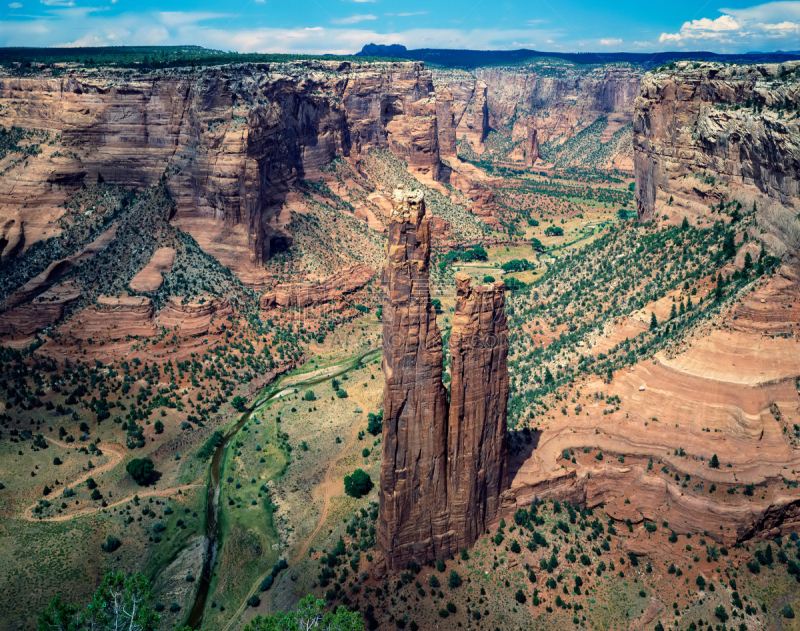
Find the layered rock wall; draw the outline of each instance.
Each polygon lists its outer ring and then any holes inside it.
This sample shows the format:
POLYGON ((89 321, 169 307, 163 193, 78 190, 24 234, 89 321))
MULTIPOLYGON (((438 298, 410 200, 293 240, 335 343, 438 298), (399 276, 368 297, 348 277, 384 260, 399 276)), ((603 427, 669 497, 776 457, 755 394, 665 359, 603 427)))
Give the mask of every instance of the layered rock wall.
POLYGON ((0 243, 5 255, 17 253, 55 229, 48 222, 59 215, 58 204, 82 183, 99 180, 137 189, 155 184, 162 176, 167 177, 171 194, 178 200, 178 217, 203 217, 228 227, 246 226, 251 263, 258 264, 269 257, 273 241, 291 238, 279 229, 275 218, 292 183, 311 177, 337 157, 356 161, 372 147, 386 147, 408 162, 411 168, 436 179, 440 166, 432 78, 421 63, 355 64, 319 61, 282 64, 239 65, 201 70, 173 70, 134 76, 113 72, 73 74, 63 78, 0 78, 0 126, 50 131, 56 141, 22 164, 10 166, 18 172, 0 182, 0 243), (42 200, 26 210, 22 197, 42 200))
POLYGON ((387 249, 387 262, 383 274, 384 415, 383 456, 380 485, 380 507, 377 532, 378 545, 389 571, 403 570, 411 560, 421 564, 429 560, 447 557, 473 544, 499 509, 500 495, 508 486, 506 458, 506 406, 508 394, 507 352, 508 342, 503 283, 470 288, 469 279, 459 275, 457 304, 450 344, 452 359, 451 403, 448 410, 447 394, 442 381, 442 342, 429 294, 430 230, 431 215, 427 213, 421 192, 399 190, 394 193, 387 249))
POLYGON ((796 109, 800 103, 800 92, 793 72, 800 62, 746 66, 681 62, 673 69, 650 73, 644 78, 636 105, 634 124, 634 150, 637 210, 640 221, 647 221, 680 203, 683 212, 691 215, 705 210, 710 203, 719 201, 720 191, 714 190, 717 182, 748 188, 782 204, 794 205, 798 202, 800 175, 800 119, 783 113, 796 109))
POLYGON ((344 295, 354 292, 369 283, 375 276, 375 271, 366 265, 359 263, 351 266, 317 284, 279 284, 275 292, 269 292, 263 295, 260 300, 260 309, 269 310, 277 307, 288 308, 300 308, 332 301, 340 300, 344 295))

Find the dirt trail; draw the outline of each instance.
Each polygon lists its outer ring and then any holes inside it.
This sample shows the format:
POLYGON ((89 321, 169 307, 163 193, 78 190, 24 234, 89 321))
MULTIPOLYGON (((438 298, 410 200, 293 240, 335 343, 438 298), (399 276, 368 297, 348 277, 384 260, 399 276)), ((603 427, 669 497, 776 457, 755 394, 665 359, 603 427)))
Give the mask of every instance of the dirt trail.
MULTIPOLYGON (((331 461, 326 472, 324 482, 324 502, 318 525, 308 537, 302 547, 289 563, 291 567, 302 561, 307 554, 316 536, 325 525, 332 496, 331 488, 332 474, 339 461, 346 455, 356 442, 360 428, 367 419, 367 411, 362 413, 362 422, 355 425, 348 442, 335 458, 331 461)), ((245 601, 230 619, 222 631, 229 631, 239 620, 249 605, 245 601)), ((261 577, 255 585, 259 586, 267 574, 261 577)), ((255 587, 248 593, 248 597, 255 593, 255 587)))
POLYGON ((332 497, 331 490, 331 480, 333 471, 339 462, 353 446, 356 442, 360 427, 367 419, 367 412, 362 413, 362 423, 355 426, 349 441, 342 451, 331 462, 326 472, 324 483, 325 488, 323 509, 316 529, 311 533, 302 547, 289 564, 293 565, 301 561, 307 554, 316 536, 325 524, 332 497))
POLYGON ((184 491, 192 488, 205 486, 204 484, 194 483, 165 489, 149 491, 138 493, 117 501, 104 507, 96 507, 91 509, 65 515, 60 515, 48 518, 40 518, 35 516, 32 512, 35 504, 25 512, 24 517, 30 521, 41 522, 61 522, 82 517, 121 505, 129 502, 133 500, 134 496, 138 495, 139 500, 150 497, 161 497, 171 495, 179 491, 184 491))
MULTIPOLYGON (((101 451, 109 458, 108 462, 103 465, 91 469, 76 479, 65 486, 76 486, 89 478, 109 470, 116 466, 124 457, 127 452, 122 446, 116 443, 102 443, 100 446, 101 451)), ((46 440, 56 445, 69 449, 75 448, 68 444, 51 438, 45 437, 46 440)))
MULTIPOLYGON (((22 516, 29 521, 42 522, 60 522, 78 518, 121 505, 133 500, 134 495, 138 495, 140 499, 150 497, 159 497, 173 494, 179 490, 183 491, 203 485, 196 483, 159 490, 154 490, 138 493, 117 501, 104 507, 96 507, 69 514, 43 518, 35 515, 33 511, 38 501, 27 508, 22 516)), ((101 449, 109 458, 108 462, 83 473, 75 479, 63 485, 67 487, 76 486, 89 478, 100 474, 113 468, 120 463, 127 453, 123 447, 116 443, 102 443, 101 449)), ((65 443, 45 436, 45 439, 55 445, 69 449, 73 447, 65 443)))

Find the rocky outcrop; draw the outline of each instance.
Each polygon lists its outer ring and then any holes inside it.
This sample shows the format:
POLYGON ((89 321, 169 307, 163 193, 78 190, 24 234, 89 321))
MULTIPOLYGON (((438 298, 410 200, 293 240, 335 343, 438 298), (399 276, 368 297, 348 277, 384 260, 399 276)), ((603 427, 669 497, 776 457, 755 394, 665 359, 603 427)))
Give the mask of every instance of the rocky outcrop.
POLYGON ((282 284, 277 286, 276 291, 267 293, 262 296, 260 302, 260 308, 265 311, 279 307, 284 308, 301 308, 342 299, 345 295, 353 292, 363 287, 375 277, 375 270, 361 263, 345 268, 342 272, 329 277, 316 284, 282 284))
POLYGON ((795 109, 800 103, 800 95, 793 70, 800 66, 800 62, 747 66, 681 62, 673 69, 648 73, 644 79, 636 106, 634 125, 634 154, 636 173, 636 204, 640 221, 647 221, 663 214, 679 214, 693 216, 706 211, 710 202, 718 202, 723 195, 717 184, 741 187, 782 204, 796 205, 800 191, 800 120, 795 116, 784 116, 784 107, 795 109))
POLYGON ((533 166, 539 158, 539 146, 536 128, 531 125, 528 125, 527 130, 525 157, 525 164, 528 166, 533 166))
POLYGON ((176 253, 174 249, 170 247, 163 247, 156 250, 147 265, 131 279, 129 284, 132 290, 137 292, 148 293, 157 291, 163 283, 163 273, 171 271, 174 262, 176 253))
POLYGON ((69 337, 85 340, 121 340, 129 337, 150 337, 158 333, 154 321, 154 306, 150 297, 138 296, 100 296, 95 304, 82 310, 68 323, 67 328, 69 337))
POLYGON ((388 147, 418 172, 437 179, 440 166, 432 78, 422 63, 349 63, 318 61, 281 64, 236 65, 198 70, 181 69, 138 75, 105 70, 90 74, 71 73, 64 77, 0 78, 0 126, 49 131, 55 142, 42 145, 43 151, 9 167, 14 175, 0 180, 0 250, 16 255, 45 234, 38 224, 52 222, 60 212, 57 207, 76 186, 99 180, 137 189, 153 185, 164 175, 177 205, 177 219, 204 218, 217 223, 216 233, 223 234, 245 227, 250 263, 257 268, 269 256, 273 245, 292 238, 278 227, 276 218, 290 186, 299 180, 311 178, 337 157, 357 162, 371 147, 388 147), (36 200, 52 201, 52 212, 41 210, 36 200))
POLYGON ((383 449, 380 480, 380 506, 376 540, 390 571, 404 569, 409 561, 439 558, 450 553, 450 538, 446 508, 447 492, 447 394, 442 381, 442 338, 436 323, 436 314, 430 300, 428 277, 430 258, 430 215, 426 210, 422 192, 398 190, 393 195, 394 208, 389 225, 386 266, 383 271, 383 370, 385 375, 383 449))
POLYGON ((184 336, 198 336, 217 333, 225 329, 227 316, 233 315, 233 310, 227 300, 222 299, 211 296, 188 297, 170 296, 165 307, 160 311, 156 320, 158 325, 170 329, 179 329, 184 336))
POLYGON ((455 534, 455 549, 470 547, 486 529, 486 523, 497 515, 501 495, 508 487, 506 432, 507 402, 509 390, 509 379, 507 366, 508 346, 508 328, 505 314, 504 283, 500 282, 472 287, 470 276, 459 271, 456 275, 456 303, 450 340, 451 366, 451 393, 448 430, 448 512, 450 528, 455 534))
POLYGON ((472 544, 498 509, 500 494, 507 486, 505 458, 505 410, 508 392, 507 343, 502 283, 473 290, 460 278, 460 293, 450 347, 454 352, 453 407, 448 414, 447 394, 442 381, 442 341, 429 295, 430 233, 431 215, 427 213, 421 191, 396 190, 393 196, 393 211, 388 232, 387 261, 383 274, 384 422, 377 543, 383 557, 376 562, 377 572, 403 570, 412 560, 420 564, 436 558, 444 558, 472 544), (483 398, 480 405, 472 405, 472 395, 480 392, 483 398))

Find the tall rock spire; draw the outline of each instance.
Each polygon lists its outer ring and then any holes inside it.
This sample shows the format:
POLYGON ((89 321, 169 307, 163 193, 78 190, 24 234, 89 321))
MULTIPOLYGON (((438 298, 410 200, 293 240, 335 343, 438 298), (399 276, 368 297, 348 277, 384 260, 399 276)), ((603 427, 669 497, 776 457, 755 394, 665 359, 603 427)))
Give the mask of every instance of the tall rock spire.
POLYGON ((447 393, 442 382, 442 339, 436 323, 436 315, 430 301, 428 278, 430 258, 430 215, 426 211, 422 192, 402 190, 393 193, 393 209, 388 230, 387 261, 383 273, 383 335, 384 407, 383 456, 380 480, 380 507, 377 531, 378 543, 390 571, 404 570, 410 560, 419 562, 449 554, 446 506, 447 393))
POLYGON ((421 191, 395 190, 387 244, 387 261, 383 273, 383 318, 384 424, 377 544, 384 558, 375 563, 376 574, 404 570, 411 560, 421 564, 429 560, 446 557, 472 545, 498 511, 501 493, 507 488, 506 427, 508 333, 504 308, 504 283, 472 288, 468 276, 457 274, 457 301, 450 343, 452 358, 452 396, 448 411, 447 393, 442 381, 442 340, 430 300, 428 281, 430 258, 430 220, 421 191))
POLYGON ((456 303, 450 340, 451 364, 451 392, 448 431, 448 514, 450 526, 455 533, 456 549, 470 547, 485 530, 487 522, 496 516, 502 492, 508 488, 506 431, 509 382, 507 367, 508 345, 508 330, 505 312, 503 281, 472 287, 470 276, 459 272, 456 276, 456 303))

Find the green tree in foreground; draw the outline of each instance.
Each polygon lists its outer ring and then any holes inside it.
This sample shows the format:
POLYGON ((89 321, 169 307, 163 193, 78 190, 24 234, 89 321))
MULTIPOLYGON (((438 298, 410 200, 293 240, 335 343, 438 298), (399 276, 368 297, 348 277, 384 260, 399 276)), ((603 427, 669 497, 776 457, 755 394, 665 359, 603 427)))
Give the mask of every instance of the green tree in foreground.
POLYGON ((244 627, 244 631, 306 631, 310 629, 323 629, 327 631, 363 631, 364 627, 360 613, 348 611, 345 607, 340 606, 335 613, 326 610, 324 601, 320 599, 315 599, 313 595, 308 595, 300 601, 294 611, 280 612, 266 616, 257 615, 244 627))
POLYGON ((38 615, 38 631, 110 631, 118 629, 129 631, 155 631, 158 627, 160 618, 150 607, 151 595, 149 581, 142 575, 137 573, 127 579, 123 573, 108 573, 96 591, 90 603, 82 609, 69 604, 60 595, 54 596, 46 609, 38 615))

